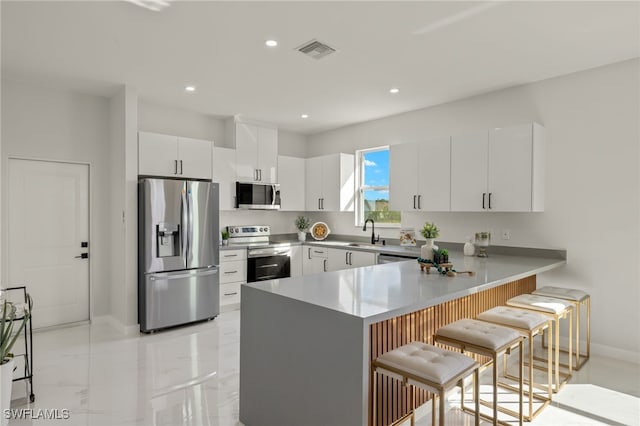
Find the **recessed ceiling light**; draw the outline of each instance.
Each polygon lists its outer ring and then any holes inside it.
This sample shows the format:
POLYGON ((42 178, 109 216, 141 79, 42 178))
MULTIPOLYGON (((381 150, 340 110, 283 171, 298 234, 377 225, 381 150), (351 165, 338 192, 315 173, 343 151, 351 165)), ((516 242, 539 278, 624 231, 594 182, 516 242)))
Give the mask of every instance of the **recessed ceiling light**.
POLYGON ((309 118, 309 115, 307 114, 302 114, 301 117, 302 118, 304 119, 309 118))
POLYGON ((391 88, 389 91, 390 93, 395 94, 399 92, 399 89, 397 88, 391 88))
POLYGON ((265 43, 266 46, 271 47, 275 47, 279 44, 278 43, 276 40, 266 40, 265 43))
POLYGON ((196 89, 195 86, 192 86, 190 85, 185 87, 185 91, 190 92, 195 92, 196 89))

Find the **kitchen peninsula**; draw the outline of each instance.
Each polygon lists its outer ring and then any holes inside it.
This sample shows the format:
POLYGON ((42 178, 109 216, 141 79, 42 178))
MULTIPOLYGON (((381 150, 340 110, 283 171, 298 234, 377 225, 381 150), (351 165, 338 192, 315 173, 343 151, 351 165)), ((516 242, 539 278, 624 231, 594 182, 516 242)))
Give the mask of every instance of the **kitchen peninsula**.
MULTIPOLYGON (((247 426, 262 425, 368 425, 371 407, 370 362, 380 354, 413 340, 430 341, 436 329, 460 318, 469 317, 497 305, 516 295, 533 291, 536 286, 536 275, 564 265, 566 260, 550 257, 536 257, 495 255, 485 259, 464 257, 459 253, 452 253, 451 258, 457 269, 475 271, 475 276, 460 275, 449 277, 421 272, 415 260, 311 275, 295 278, 252 283, 242 287, 240 367, 240 421, 247 426)), ((401 416, 407 408, 407 399, 398 383, 379 379, 378 419, 386 422, 401 416)), ((418 397, 419 402, 426 402, 427 394, 421 393, 418 397)))

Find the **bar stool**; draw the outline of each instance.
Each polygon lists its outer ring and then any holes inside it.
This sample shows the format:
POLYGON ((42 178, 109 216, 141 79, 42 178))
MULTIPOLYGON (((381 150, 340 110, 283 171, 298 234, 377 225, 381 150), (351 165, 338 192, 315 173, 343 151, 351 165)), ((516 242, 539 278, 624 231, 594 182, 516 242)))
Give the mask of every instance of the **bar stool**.
MULTIPOLYGON (((572 367, 571 356, 569 356, 568 368, 568 372, 564 373, 560 373, 560 330, 559 324, 561 319, 569 319, 569 354, 572 350, 572 319, 573 305, 566 301, 559 299, 536 295, 528 294, 523 294, 507 300, 507 305, 536 312, 546 316, 554 322, 553 337, 555 341, 553 346, 554 352, 554 392, 558 392, 561 387, 571 378, 571 371, 572 367), (563 378, 562 382, 559 377, 563 378)), ((533 358, 539 361, 539 358, 533 358)))
MULTIPOLYGON (((434 341, 453 347, 459 348, 463 354, 466 351, 491 357, 491 361, 485 365, 493 364, 493 401, 491 405, 483 401, 480 402, 493 408, 493 417, 480 414, 481 416, 492 420, 494 425, 500 424, 511 424, 504 422, 498 421, 498 411, 506 413, 517 418, 522 426, 523 418, 523 350, 522 346, 523 338, 520 333, 510 328, 473 319, 461 319, 438 329, 434 337, 434 341), (519 348, 519 388, 518 392, 519 398, 519 409, 517 413, 511 410, 498 406, 498 356, 510 353, 513 348, 519 348)), ((476 399, 480 399, 478 394, 476 399)))
MULTIPOLYGON (((528 380, 523 381, 528 384, 528 414, 524 414, 525 420, 530 421, 545 407, 550 403, 552 396, 552 382, 551 345, 547 345, 548 350, 547 359, 547 384, 545 387, 539 386, 548 392, 548 396, 546 397, 534 393, 533 389, 534 385, 533 374, 533 338, 537 335, 543 335, 545 329, 550 330, 551 322, 548 318, 540 314, 522 309, 500 306, 491 309, 482 313, 477 316, 479 320, 512 328, 518 331, 521 335, 529 340, 528 362, 529 362, 528 380), (534 412, 533 407, 533 398, 542 401, 542 405, 534 412)), ((518 390, 509 384, 500 384, 503 386, 516 391, 518 390)), ((504 370, 505 377, 514 378, 507 374, 506 358, 504 370)))
MULTIPOLYGON (((582 290, 549 286, 546 286, 536 290, 532 294, 568 300, 573 304, 576 315, 575 326, 575 353, 576 359, 575 370, 579 370, 582 366, 590 358, 590 295, 582 290), (583 305, 586 310, 586 353, 582 354, 580 341, 581 329, 581 308, 583 305), (581 357, 583 360, 581 363, 581 357)), ((562 348, 561 351, 565 352, 562 348)))
MULTIPOLYGON (((464 355, 428 344, 419 342, 412 342, 385 353, 372 362, 373 410, 372 425, 377 426, 376 410, 377 372, 402 380, 403 386, 412 385, 412 411, 391 424, 397 425, 411 416, 411 425, 415 425, 415 386, 420 386, 430 392, 436 393, 440 400, 439 407, 439 426, 445 426, 445 393, 459 383, 462 388, 462 394, 464 399, 464 379, 473 373, 474 379, 474 392, 476 396, 475 419, 475 425, 479 426, 479 381, 478 372, 479 364, 469 357, 464 355)), ((436 394, 432 399, 432 419, 435 426, 436 394)))

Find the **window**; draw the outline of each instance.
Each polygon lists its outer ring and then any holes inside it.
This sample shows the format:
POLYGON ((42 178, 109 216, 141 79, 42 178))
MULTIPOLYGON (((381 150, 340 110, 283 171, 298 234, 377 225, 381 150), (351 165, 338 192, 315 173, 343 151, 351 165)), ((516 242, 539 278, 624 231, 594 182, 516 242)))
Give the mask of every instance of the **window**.
POLYGON ((356 152, 358 180, 357 185, 357 190, 358 202, 356 210, 356 225, 362 226, 366 219, 373 219, 377 225, 379 224, 394 227, 400 225, 401 217, 400 211, 389 211, 389 147, 380 147, 356 152))

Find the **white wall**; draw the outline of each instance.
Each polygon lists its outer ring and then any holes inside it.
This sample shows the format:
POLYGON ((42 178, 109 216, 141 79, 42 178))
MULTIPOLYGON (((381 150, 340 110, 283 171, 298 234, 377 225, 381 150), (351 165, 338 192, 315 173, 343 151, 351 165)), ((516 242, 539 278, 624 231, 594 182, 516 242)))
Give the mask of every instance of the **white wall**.
MULTIPOLYGON (((90 211, 91 255, 90 260, 93 306, 92 317, 109 314, 110 240, 108 211, 109 203, 109 104, 106 98, 34 86, 7 80, 2 80, 2 172, 6 174, 8 157, 17 157, 90 163, 90 211)), ((7 235, 6 211, 7 203, 6 176, 2 175, 3 235, 7 235)), ((6 256, 2 256, 2 282, 7 283, 6 256)), ((7 241, 3 241, 3 254, 7 253, 7 241)))
MULTIPOLYGON (((639 249, 640 185, 639 171, 640 61, 636 59, 595 69, 496 92, 310 136, 307 151, 309 156, 338 152, 352 152, 356 149, 407 142, 419 142, 436 137, 535 121, 547 128, 546 163, 546 200, 544 213, 403 213, 403 227, 421 227, 426 220, 435 221, 442 230, 440 240, 462 242, 465 236, 479 230, 493 229, 495 244, 567 249, 569 262, 565 268, 540 276, 539 284, 558 282, 563 285, 585 289, 592 295, 592 334, 595 350, 604 351, 606 346, 617 348, 621 356, 630 351, 640 356, 640 333, 635 325, 640 323, 639 249), (500 229, 510 229, 511 241, 499 241, 500 229)), ((317 217, 326 219, 333 232, 363 236, 361 229, 354 226, 353 213, 335 213, 317 217)), ((382 236, 397 237, 397 230, 386 230, 382 236)), ((434 159, 424 159, 425 168, 434 159)))

